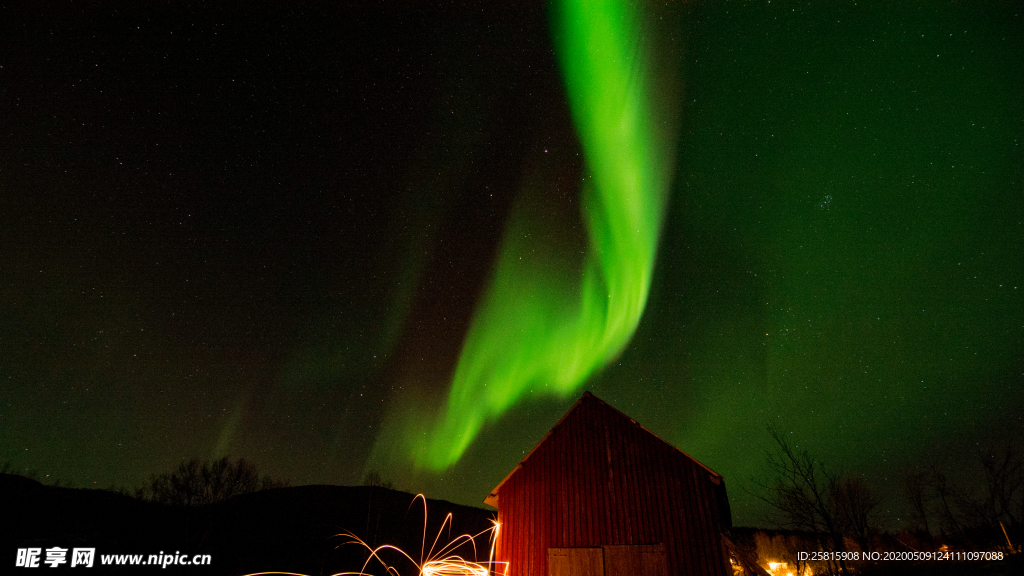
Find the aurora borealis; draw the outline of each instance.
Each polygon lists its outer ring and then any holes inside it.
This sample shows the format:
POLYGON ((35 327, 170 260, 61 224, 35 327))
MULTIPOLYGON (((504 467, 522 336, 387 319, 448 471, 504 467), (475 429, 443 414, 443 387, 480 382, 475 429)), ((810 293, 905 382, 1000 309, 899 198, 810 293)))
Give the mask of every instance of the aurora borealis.
POLYGON ((401 488, 476 506, 584 391, 590 390, 725 477, 737 524, 757 524, 760 512, 742 488, 761 471, 771 421, 820 458, 868 479, 885 498, 889 524, 898 525, 901 510, 892 485, 901 468, 928 463, 967 471, 972 451, 991 442, 1024 441, 1023 133, 1024 31, 1019 5, 999 3, 772 3, 695 2, 632 23, 602 51, 640 55, 635 67, 586 68, 571 46, 598 27, 563 28, 547 5, 389 3, 310 8, 140 6, 113 11, 78 6, 53 13, 41 6, 1 9, 6 49, 0 59, 0 461, 85 486, 135 485, 191 456, 241 455, 291 483, 358 483, 367 470, 379 470, 401 488), (623 173, 632 173, 650 199, 632 215, 604 196, 623 173), (636 123, 615 137, 601 98, 615 111, 634 107, 636 123), (622 246, 604 219, 624 215, 642 227, 622 246), (448 414, 461 423, 467 406, 479 411, 464 431, 441 423, 439 441, 426 435, 448 414), (408 453, 411 433, 436 444, 418 467, 408 453), (537 332, 519 350, 503 338, 515 330, 537 332), (593 296, 612 292, 624 297, 598 305, 593 296))
MULTIPOLYGON (((655 101, 649 89, 653 83, 674 84, 672 66, 655 77, 649 52, 656 48, 655 29, 646 26, 646 36, 641 34, 642 21, 654 18, 626 2, 562 2, 552 5, 553 34, 560 39, 560 61, 585 160, 581 192, 588 247, 583 255, 557 253, 566 249, 554 242, 534 242, 529 239, 544 224, 522 207, 512 214, 491 284, 470 327, 454 375, 443 415, 434 429, 424 434, 414 422, 405 429, 411 456, 416 463, 441 472, 456 463, 486 421, 496 419, 525 395, 571 397, 593 372, 622 351, 638 324, 647 299, 671 172, 674 109, 678 103, 655 101)), ((387 432, 378 442, 393 441, 387 432)), ((431 417, 416 416, 430 423, 431 417)))

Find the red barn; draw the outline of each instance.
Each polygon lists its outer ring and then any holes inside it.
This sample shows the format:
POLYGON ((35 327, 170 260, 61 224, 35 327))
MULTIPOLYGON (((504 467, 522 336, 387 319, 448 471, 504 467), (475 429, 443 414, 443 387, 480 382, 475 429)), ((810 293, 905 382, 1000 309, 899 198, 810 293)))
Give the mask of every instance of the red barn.
POLYGON ((624 414, 587 392, 490 494, 484 502, 498 509, 497 561, 507 563, 509 576, 631 576, 666 575, 725 576, 733 574, 721 534, 732 525, 723 477, 653 434, 624 414))

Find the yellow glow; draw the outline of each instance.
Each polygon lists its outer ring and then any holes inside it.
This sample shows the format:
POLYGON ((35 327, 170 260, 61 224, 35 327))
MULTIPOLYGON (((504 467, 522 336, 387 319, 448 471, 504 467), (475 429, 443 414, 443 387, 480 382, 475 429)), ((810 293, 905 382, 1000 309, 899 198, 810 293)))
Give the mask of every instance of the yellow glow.
MULTIPOLYGON (((767 561, 767 571, 774 576, 797 576, 796 572, 795 572, 789 568, 788 562, 771 561, 767 561)), ((806 568, 802 576, 811 576, 812 572, 810 568, 806 568)))
POLYGON ((489 570, 480 564, 466 561, 458 557, 450 557, 443 560, 433 561, 429 561, 424 564, 421 571, 422 576, 489 576, 489 570))

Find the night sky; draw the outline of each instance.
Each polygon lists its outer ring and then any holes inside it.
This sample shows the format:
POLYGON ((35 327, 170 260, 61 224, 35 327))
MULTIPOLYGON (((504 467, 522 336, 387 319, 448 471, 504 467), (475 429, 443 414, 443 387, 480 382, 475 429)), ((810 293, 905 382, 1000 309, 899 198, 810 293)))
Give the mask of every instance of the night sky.
POLYGON ((459 462, 441 473, 417 469, 386 430, 414 402, 419 417, 443 406, 475 310, 489 288, 513 214, 541 206, 537 267, 562 265, 542 253, 575 254, 587 250, 579 193, 588 169, 568 100, 545 3, 417 2, 251 5, 146 2, 118 9, 42 3, 0 8, 0 462, 85 487, 135 486, 189 458, 246 457, 268 474, 297 484, 357 484, 370 469, 404 489, 476 506, 587 389, 726 477, 737 524, 760 523, 759 508, 743 490, 763 469, 769 422, 828 463, 870 480, 886 498, 887 522, 899 524, 894 482, 905 467, 933 463, 952 471, 981 446, 1024 439, 1024 18, 1014 3, 693 3, 666 11, 659 61, 673 63, 673 171, 647 307, 626 349, 571 393, 552 394, 541 381, 512 408, 484 425, 459 462))

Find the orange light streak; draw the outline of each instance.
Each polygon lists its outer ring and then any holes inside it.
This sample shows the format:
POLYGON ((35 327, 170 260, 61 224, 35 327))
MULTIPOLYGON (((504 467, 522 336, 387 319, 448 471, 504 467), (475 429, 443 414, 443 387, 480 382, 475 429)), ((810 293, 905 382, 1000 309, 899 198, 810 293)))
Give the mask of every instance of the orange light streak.
POLYGON ((429 561, 422 566, 421 575, 424 576, 490 576, 489 570, 481 564, 466 561, 458 557, 450 557, 443 560, 435 561, 429 561))
MULTIPOLYGON (((507 576, 508 566, 506 562, 494 562, 495 547, 500 524, 492 519, 492 527, 475 535, 463 534, 450 541, 435 552, 445 527, 451 528, 452 514, 446 516, 428 552, 425 546, 427 523, 427 505, 425 496, 419 493, 413 500, 422 499, 424 508, 424 526, 421 547, 420 561, 416 562, 408 553, 396 546, 384 545, 373 548, 357 536, 349 532, 336 535, 348 538, 342 545, 353 544, 365 547, 369 552, 369 556, 358 572, 339 572, 330 576, 378 576, 366 570, 376 561, 388 576, 401 576, 401 572, 393 565, 387 563, 381 555, 382 552, 392 552, 405 559, 414 566, 419 576, 507 576), (452 553, 466 544, 472 546, 474 558, 477 554, 476 538, 490 532, 491 545, 488 560, 482 563, 470 561, 452 553)), ((269 571, 248 574, 244 576, 309 576, 301 573, 269 571)))

